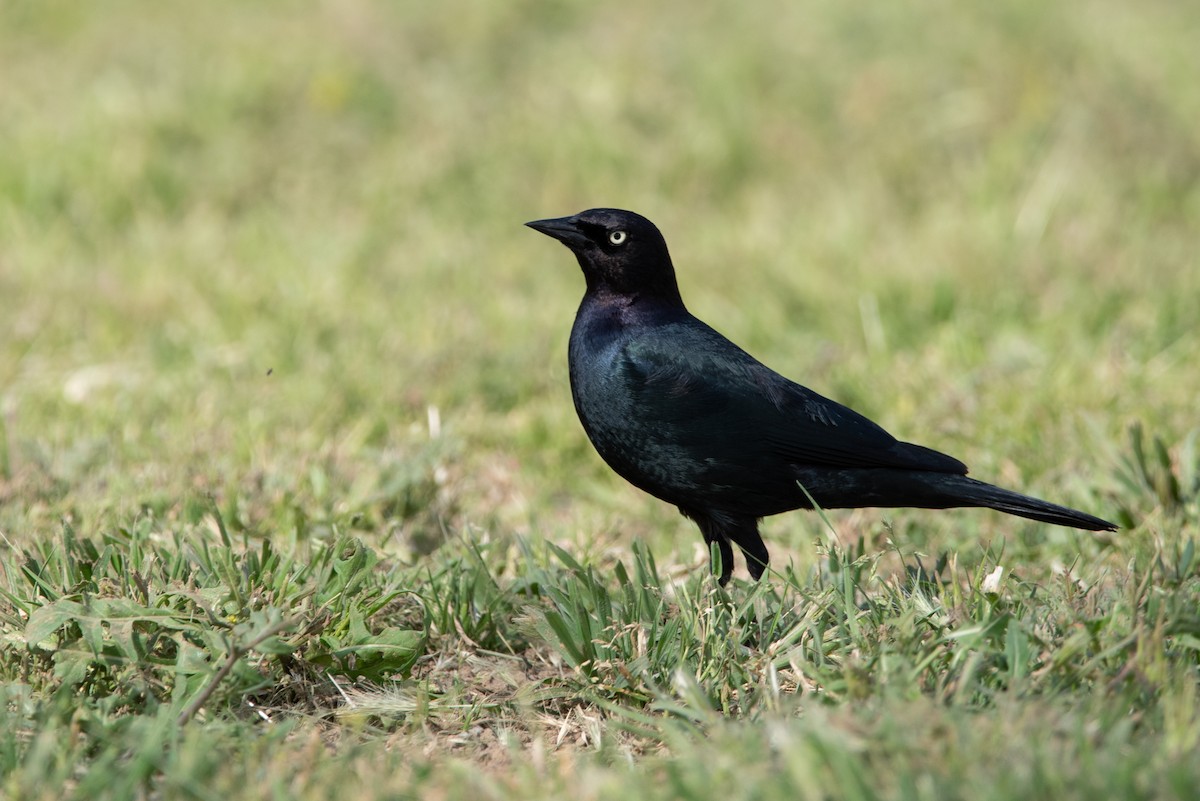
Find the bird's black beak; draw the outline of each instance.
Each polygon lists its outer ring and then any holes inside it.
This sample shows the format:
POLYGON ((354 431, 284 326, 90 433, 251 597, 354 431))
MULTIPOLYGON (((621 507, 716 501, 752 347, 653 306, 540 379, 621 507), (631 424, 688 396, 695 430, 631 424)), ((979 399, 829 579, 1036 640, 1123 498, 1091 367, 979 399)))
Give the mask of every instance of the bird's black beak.
POLYGON ((525 225, 548 236, 558 240, 568 247, 574 250, 590 243, 590 239, 577 226, 573 217, 564 217, 527 222, 525 225))

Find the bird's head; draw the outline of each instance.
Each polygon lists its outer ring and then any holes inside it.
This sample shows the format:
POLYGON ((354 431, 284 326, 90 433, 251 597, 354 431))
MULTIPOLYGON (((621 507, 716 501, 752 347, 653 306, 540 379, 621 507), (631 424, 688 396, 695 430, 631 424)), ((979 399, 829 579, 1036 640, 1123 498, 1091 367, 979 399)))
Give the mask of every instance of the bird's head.
POLYGON ((633 212, 615 209, 596 208, 568 217, 541 220, 525 223, 530 227, 560 241, 575 254, 584 274, 589 291, 607 291, 626 296, 657 297, 676 302, 679 296, 673 267, 663 235, 651 221, 633 212))

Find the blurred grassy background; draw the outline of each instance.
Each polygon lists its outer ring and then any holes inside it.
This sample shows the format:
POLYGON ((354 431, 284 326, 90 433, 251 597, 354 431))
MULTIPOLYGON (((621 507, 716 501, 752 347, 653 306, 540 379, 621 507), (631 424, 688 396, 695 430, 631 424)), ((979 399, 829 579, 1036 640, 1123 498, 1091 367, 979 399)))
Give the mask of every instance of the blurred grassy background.
MULTIPOLYGON (((591 6, 566 2, 330 3, 195 4, 12 2, 0 8, 0 395, 3 405, 0 525, 10 538, 39 537, 67 511, 85 531, 145 509, 176 516, 209 493, 223 501, 236 524, 276 536, 302 506, 308 518, 366 515, 364 528, 409 527, 389 496, 411 494, 410 514, 440 498, 423 527, 502 524, 586 539, 603 530, 698 541, 673 512, 625 487, 593 456, 572 414, 565 372, 565 341, 583 283, 571 258, 519 224, 603 204, 646 213, 667 235, 691 309, 777 369, 874 417, 898 434, 962 456, 977 474, 1105 513, 1106 453, 1135 419, 1174 442, 1196 424, 1200 274, 1194 253, 1200 209, 1200 85, 1194 80, 1199 13, 1184 3, 1009 3, 983 9, 936 1, 909 7, 849 7, 833 3, 591 6), (442 437, 428 438, 429 408, 438 409, 442 437)), ((807 540, 812 522, 770 524, 807 540)), ((966 535, 1013 523, 984 517, 966 535)), ((921 512, 922 531, 954 527, 921 512)))
POLYGON ((101 3, 19 0, 0 6, 0 673, 5 677, 0 772, 11 795, 103 797, 274 792, 280 797, 402 796, 414 788, 535 797, 759 797, 1028 797, 1195 795, 1197 621, 1195 615, 1200 365, 1200 55, 1200 6, 1175 2, 841 4, 824 2, 586 4, 558 1, 101 3), (612 475, 587 444, 568 397, 565 344, 583 283, 571 255, 520 223, 602 205, 631 208, 656 220, 669 241, 691 310, 781 372, 866 413, 899 435, 962 457, 977 476, 1123 521, 1128 527, 1110 540, 979 511, 843 511, 833 516, 847 550, 813 547, 827 533, 814 515, 785 515, 764 524, 776 567, 795 559, 797 575, 718 598, 700 579, 707 560, 693 525, 612 475), (414 644, 395 699, 367 723, 328 672, 389 634, 414 644), (643 575, 645 552, 628 560, 637 538, 680 583, 615 590, 606 613, 631 650, 591 673, 570 660, 594 647, 589 629, 549 623, 608 607, 614 552, 643 575), (907 564, 953 551, 945 583, 909 584, 873 570, 889 536, 907 564), (96 598, 133 616, 124 628, 84 620, 96 598), (208 705, 190 706, 218 664, 238 665, 208 705), (286 643, 255 640, 257 630, 295 617, 286 643), (699 729, 675 738, 673 714, 699 729), (160 650, 137 651, 133 626, 160 650))

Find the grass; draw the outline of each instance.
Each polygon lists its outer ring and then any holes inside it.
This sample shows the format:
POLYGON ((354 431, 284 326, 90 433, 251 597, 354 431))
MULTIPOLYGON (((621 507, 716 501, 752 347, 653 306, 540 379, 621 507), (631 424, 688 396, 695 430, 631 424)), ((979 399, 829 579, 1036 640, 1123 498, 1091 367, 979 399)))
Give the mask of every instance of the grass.
POLYGON ((848 8, 826 4, 588 6, 554 2, 390 5, 363 2, 91 6, 51 0, 0 5, 0 562, 0 795, 10 798, 640 797, 821 799, 1194 798, 1200 785, 1200 566, 1199 305, 1194 233, 1200 215, 1196 11, 1176 2, 848 8), (784 515, 764 522, 775 570, 763 583, 714 586, 698 532, 670 508, 627 487, 592 454, 574 417, 566 383, 565 341, 583 283, 568 254, 519 224, 599 204, 637 209, 665 230, 689 307, 775 368, 870 415, 898 434, 964 458, 975 475, 1120 521, 1123 531, 1105 538, 979 511, 872 510, 784 515))

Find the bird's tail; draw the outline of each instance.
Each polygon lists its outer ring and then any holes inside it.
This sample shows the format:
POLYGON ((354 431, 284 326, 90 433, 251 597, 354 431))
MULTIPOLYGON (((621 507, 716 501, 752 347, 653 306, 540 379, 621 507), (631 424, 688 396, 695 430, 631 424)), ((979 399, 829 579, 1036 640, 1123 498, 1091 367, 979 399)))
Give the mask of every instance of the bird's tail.
POLYGON ((1094 531, 1116 531, 1118 526, 1106 520, 1066 507, 1028 496, 964 476, 952 475, 939 482, 956 505, 986 507, 1010 514, 1048 523, 1094 531))
POLYGON ((1115 531, 1118 527, 1113 523, 1085 513, 1005 489, 956 473, 882 468, 870 469, 808 469, 796 470, 797 483, 806 497, 790 508, 811 506, 812 500, 825 509, 870 507, 891 508, 905 507, 924 508, 985 507, 1009 514, 1049 523, 1094 531, 1115 531))

